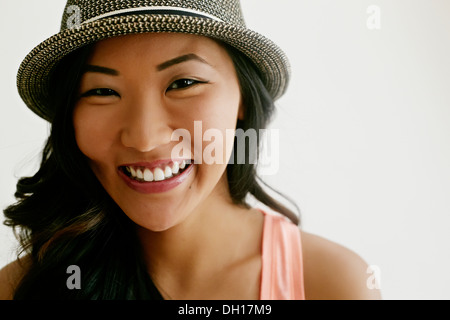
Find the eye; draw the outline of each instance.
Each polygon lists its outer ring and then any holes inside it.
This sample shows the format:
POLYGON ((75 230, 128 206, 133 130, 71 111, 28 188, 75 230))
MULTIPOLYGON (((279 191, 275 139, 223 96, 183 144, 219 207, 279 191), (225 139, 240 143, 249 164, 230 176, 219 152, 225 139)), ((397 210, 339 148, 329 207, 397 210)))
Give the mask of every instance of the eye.
POLYGON ((194 80, 192 79, 181 79, 176 81, 175 81, 171 84, 167 90, 167 91, 179 89, 184 89, 188 88, 197 84, 206 83, 208 82, 194 80))
POLYGON ((119 96, 119 94, 115 91, 111 89, 105 88, 98 88, 87 91, 86 93, 85 93, 81 95, 81 97, 100 96, 106 97, 109 96, 119 96))

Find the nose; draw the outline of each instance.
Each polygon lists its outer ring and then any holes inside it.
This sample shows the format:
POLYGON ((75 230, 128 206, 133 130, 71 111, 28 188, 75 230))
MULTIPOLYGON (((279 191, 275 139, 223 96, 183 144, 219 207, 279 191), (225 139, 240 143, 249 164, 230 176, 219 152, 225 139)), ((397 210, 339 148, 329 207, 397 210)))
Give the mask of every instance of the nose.
POLYGON ((127 107, 123 117, 124 123, 121 133, 121 141, 123 145, 141 152, 148 152, 162 145, 171 143, 172 130, 169 125, 169 115, 160 99, 153 99, 145 97, 138 99, 133 99, 127 107))

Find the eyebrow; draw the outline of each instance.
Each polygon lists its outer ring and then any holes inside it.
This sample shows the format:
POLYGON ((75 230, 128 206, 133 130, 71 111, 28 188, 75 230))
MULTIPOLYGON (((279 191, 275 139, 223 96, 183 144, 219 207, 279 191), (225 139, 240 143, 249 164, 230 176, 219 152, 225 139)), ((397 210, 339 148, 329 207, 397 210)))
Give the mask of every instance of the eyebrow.
POLYGON ((104 74, 116 76, 120 75, 119 71, 109 68, 93 65, 86 65, 83 70, 83 74, 87 72, 102 73, 104 74))
POLYGON ((166 69, 177 64, 193 60, 201 62, 210 65, 209 63, 202 58, 195 54, 191 53, 170 60, 161 64, 157 66, 157 71, 161 71, 166 69))
MULTIPOLYGON (((191 53, 192 54, 187 54, 170 60, 160 64, 156 67, 157 71, 162 71, 168 68, 178 64, 193 60, 201 62, 210 65, 207 61, 195 54, 191 53)), ((95 65, 86 65, 83 70, 83 74, 87 72, 100 73, 115 76, 119 76, 120 72, 114 69, 109 68, 95 65)))

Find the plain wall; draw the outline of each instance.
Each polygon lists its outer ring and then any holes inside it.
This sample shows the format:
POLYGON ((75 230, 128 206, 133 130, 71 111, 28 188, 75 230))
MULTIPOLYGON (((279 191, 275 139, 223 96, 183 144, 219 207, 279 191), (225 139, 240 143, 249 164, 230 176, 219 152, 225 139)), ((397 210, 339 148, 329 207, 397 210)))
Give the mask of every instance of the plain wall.
MULTIPOLYGON (((379 267, 382 294, 384 299, 449 299, 450 269, 450 234, 447 229, 450 224, 450 39, 450 2, 446 0, 317 0, 311 1, 277 0, 241 0, 248 26, 272 39, 287 53, 292 65, 292 79, 287 94, 277 102, 278 111, 271 128, 280 130, 279 174, 264 177, 269 184, 296 201, 302 212, 302 225, 305 230, 337 242, 359 253, 368 263, 379 267), (380 29, 368 29, 367 22, 372 16, 367 10, 373 4, 380 9, 380 29)), ((14 202, 15 185, 18 177, 31 174, 37 169, 41 150, 48 134, 49 125, 28 110, 17 94, 15 76, 21 61, 32 48, 58 31, 64 0, 16 0, 0 2, 1 69, 0 84, 2 101, 0 109, 0 205, 2 209, 14 202)), ((0 225, 0 267, 14 260, 17 244, 10 228, 0 225)))

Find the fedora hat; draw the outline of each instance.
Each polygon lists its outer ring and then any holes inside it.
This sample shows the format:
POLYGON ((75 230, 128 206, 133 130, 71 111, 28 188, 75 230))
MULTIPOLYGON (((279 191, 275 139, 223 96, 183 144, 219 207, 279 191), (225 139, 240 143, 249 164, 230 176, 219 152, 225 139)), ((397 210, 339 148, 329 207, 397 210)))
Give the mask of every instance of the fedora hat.
POLYGON ((18 71, 17 80, 18 91, 25 104, 40 117, 50 121, 51 115, 48 109, 49 94, 49 80, 53 69, 65 56, 77 49, 104 39, 124 35, 151 32, 173 32, 200 35, 220 40, 234 47, 246 55, 260 71, 266 88, 275 101, 286 91, 290 75, 290 67, 287 57, 275 43, 262 35, 247 28, 243 16, 239 0, 68 0, 63 15, 60 32, 44 41, 32 50, 22 62, 18 71))

